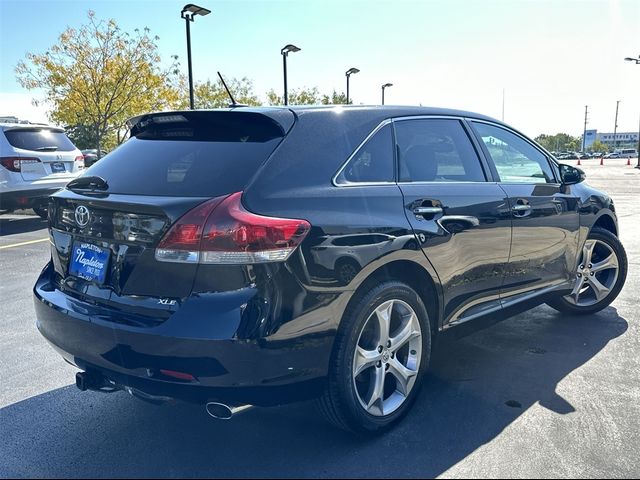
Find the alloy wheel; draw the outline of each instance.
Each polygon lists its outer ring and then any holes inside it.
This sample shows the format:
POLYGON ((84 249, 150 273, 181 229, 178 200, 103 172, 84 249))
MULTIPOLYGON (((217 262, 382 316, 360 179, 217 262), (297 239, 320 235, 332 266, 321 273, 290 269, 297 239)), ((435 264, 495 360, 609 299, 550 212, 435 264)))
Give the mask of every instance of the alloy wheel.
POLYGON ((619 272, 619 264, 617 255, 611 246, 600 240, 588 239, 583 248, 582 257, 577 269, 575 286, 573 291, 564 298, 574 305, 584 307, 592 306, 607 297, 616 284, 619 272))
POLYGON ((405 302, 397 299, 387 301, 378 306, 368 318, 363 327, 357 343, 352 365, 352 377, 355 391, 361 406, 370 414, 376 416, 385 416, 394 412, 405 402, 413 388, 419 371, 422 352, 422 333, 419 320, 413 308, 405 302))

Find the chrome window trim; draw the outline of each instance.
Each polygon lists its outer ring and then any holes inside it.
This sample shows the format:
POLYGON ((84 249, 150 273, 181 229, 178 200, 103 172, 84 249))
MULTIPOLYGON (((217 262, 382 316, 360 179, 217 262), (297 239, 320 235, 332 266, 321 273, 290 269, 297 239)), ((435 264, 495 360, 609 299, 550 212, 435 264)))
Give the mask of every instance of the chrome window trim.
POLYGON ((425 115, 407 116, 395 117, 391 119, 394 123, 395 122, 414 120, 427 119, 449 119, 462 121, 466 118, 462 116, 446 115, 437 115, 439 114, 430 115, 425 115))
MULTIPOLYGON (((387 182, 389 181, 377 182, 351 182, 347 181, 343 182, 338 182, 338 178, 342 173, 349 163, 358 153, 363 146, 379 131, 386 126, 392 124, 392 119, 389 118, 384 120, 374 128, 356 148, 348 158, 343 163, 337 172, 332 178, 332 185, 336 187, 370 186, 387 185, 396 185, 395 181, 387 182)), ((394 157, 394 166, 395 164, 395 155, 394 157)))
MULTIPOLYGON (((332 178, 332 185, 336 187, 378 186, 407 184, 408 183, 414 184, 418 182, 401 182, 397 181, 389 182, 338 182, 337 180, 350 161, 354 158, 367 141, 385 126, 397 122, 412 120, 427 119, 449 119, 463 121, 468 118, 463 116, 433 114, 433 115, 425 114, 427 115, 413 115, 387 118, 377 125, 357 147, 354 151, 341 166, 337 172, 332 178)), ((467 183, 482 183, 480 182, 464 182, 467 183)), ((439 183, 437 182, 423 182, 426 183, 439 183)), ((395 164, 395 153, 394 155, 394 166, 395 164)), ((395 147, 395 138, 394 140, 394 149, 395 147)))
POLYGON ((466 185, 471 184, 475 185, 482 184, 495 184, 500 182, 488 181, 490 180, 480 181, 466 181, 457 180, 453 181, 409 181, 397 182, 397 185, 452 185, 461 184, 466 185))

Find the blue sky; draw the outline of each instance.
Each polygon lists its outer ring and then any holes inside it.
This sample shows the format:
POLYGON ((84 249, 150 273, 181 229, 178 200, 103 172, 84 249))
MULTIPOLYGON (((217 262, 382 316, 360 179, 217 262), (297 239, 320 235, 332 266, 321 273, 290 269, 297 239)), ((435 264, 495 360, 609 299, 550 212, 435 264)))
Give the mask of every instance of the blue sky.
MULTIPOLYGON (((380 86, 388 81, 395 85, 386 91, 387 104, 419 104, 468 109, 501 118, 503 87, 505 91, 505 121, 533 136, 561 131, 581 134, 585 104, 590 106, 590 127, 606 132, 613 129, 616 100, 620 100, 619 131, 637 131, 640 112, 640 66, 623 61, 623 57, 640 55, 640 1, 482 0, 453 1, 383 0, 352 1, 314 0, 194 0, 213 11, 210 16, 197 18, 191 29, 195 80, 214 79, 218 69, 227 77, 246 76, 253 80, 256 93, 263 98, 268 89, 282 90, 281 46, 292 42, 303 50, 289 56, 289 88, 318 86, 322 92, 345 89, 345 70, 356 66, 362 72, 351 77, 351 95, 355 103, 374 104, 380 102, 380 86)), ((185 26, 178 14, 186 0, 83 0, 0 0, 0 114, 45 115, 43 109, 35 110, 28 103, 38 92, 27 92, 15 81, 14 66, 28 52, 41 52, 54 43, 63 28, 83 23, 90 8, 101 18, 114 18, 125 31, 147 26, 158 36, 162 57, 178 54, 186 70, 185 26)))

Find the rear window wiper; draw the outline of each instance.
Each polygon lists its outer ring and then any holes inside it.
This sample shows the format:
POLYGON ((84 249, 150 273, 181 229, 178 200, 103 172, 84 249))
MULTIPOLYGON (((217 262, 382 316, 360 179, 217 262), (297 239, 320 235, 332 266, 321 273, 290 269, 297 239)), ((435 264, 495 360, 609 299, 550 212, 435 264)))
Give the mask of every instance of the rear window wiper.
POLYGON ((106 190, 109 188, 106 180, 101 177, 97 176, 84 176, 76 178, 67 184, 67 189, 72 190, 106 190))
POLYGON ((43 146, 35 149, 35 151, 56 151, 58 150, 58 146, 43 146))

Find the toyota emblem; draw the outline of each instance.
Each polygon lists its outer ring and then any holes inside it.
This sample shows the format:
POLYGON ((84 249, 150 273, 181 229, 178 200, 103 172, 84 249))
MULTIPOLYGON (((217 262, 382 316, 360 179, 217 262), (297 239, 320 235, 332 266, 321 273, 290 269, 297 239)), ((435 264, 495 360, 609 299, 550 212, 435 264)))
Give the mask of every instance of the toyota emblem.
POLYGON ((77 225, 81 228, 86 227, 89 223, 90 218, 90 214, 89 210, 86 206, 80 205, 75 210, 75 220, 77 225))

